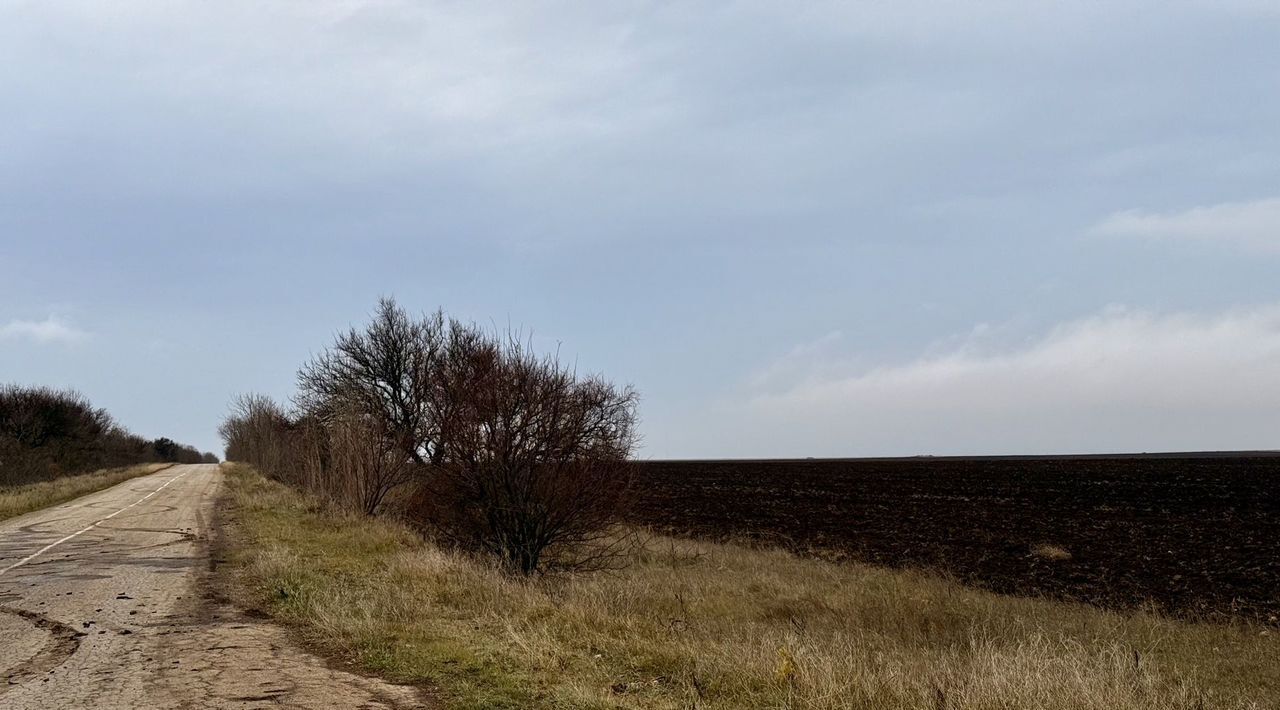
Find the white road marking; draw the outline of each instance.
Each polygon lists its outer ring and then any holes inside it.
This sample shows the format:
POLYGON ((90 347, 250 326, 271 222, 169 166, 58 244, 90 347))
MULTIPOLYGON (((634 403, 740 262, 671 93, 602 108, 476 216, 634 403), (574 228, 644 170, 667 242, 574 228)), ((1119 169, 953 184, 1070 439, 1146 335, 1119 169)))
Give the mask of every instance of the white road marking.
POLYGON ((190 468, 188 470, 170 479, 165 483, 139 500, 104 517, 84 528, 44 547, 23 559, 0 570, 1 575, 26 564, 43 554, 72 539, 99 526, 103 522, 112 518, 127 510, 144 502, 177 480, 190 473, 190 468))

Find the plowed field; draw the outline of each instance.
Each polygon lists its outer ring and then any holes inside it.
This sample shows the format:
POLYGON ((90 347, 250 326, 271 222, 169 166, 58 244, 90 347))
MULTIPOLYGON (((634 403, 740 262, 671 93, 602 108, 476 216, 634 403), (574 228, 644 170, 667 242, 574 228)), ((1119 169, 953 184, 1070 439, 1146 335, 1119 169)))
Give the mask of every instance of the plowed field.
POLYGON ((1050 596, 1122 609, 1149 606, 1167 613, 1199 618, 1239 617, 1280 624, 1280 456, 1268 454, 1205 454, 1180 456, 935 458, 832 460, 657 461, 638 463, 639 498, 632 514, 634 521, 668 532, 720 539, 746 539, 783 545, 798 552, 886 565, 927 567, 949 573, 963 582, 1003 593, 1050 596))

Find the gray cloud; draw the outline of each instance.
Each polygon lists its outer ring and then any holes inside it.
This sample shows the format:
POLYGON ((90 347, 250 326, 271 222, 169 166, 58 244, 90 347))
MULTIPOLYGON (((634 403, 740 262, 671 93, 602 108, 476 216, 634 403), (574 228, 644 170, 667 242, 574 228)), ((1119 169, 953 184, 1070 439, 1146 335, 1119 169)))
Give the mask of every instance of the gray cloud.
POLYGON ((839 355, 800 364, 795 352, 814 353, 809 346, 794 351, 768 369, 775 379, 787 365, 800 365, 785 388, 742 393, 741 398, 698 417, 714 431, 711 447, 733 447, 743 455, 887 455, 1190 450, 1194 449, 1271 447, 1280 428, 1280 367, 1280 304, 1211 313, 1160 313, 1116 307, 1060 325, 1015 347, 989 348, 979 331, 947 350, 907 362, 833 374, 831 364, 843 362, 839 355))
POLYGON ((1165 213, 1153 213, 1136 210, 1123 211, 1109 216, 1092 229, 1095 234, 1111 236, 1134 237, 1156 240, 1189 240, 1220 244, 1267 252, 1280 252, 1280 197, 1244 202, 1230 202, 1165 213))

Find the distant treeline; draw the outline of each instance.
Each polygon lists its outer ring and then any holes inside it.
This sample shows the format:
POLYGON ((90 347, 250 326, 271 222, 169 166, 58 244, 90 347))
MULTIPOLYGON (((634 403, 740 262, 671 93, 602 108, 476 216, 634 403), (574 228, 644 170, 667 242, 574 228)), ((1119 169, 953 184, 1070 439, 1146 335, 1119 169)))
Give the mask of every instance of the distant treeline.
POLYGON ((74 391, 7 385, 0 388, 0 486, 27 483, 108 468, 155 462, 194 463, 219 461, 216 456, 165 438, 149 440, 131 433, 116 422, 106 410, 94 407, 84 396, 74 391))

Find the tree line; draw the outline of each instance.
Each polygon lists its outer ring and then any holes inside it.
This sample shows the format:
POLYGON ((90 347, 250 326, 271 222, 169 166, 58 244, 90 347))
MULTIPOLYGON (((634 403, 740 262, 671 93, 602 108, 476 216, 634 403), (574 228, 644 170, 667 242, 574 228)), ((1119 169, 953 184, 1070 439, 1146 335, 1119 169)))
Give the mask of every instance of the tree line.
POLYGON ((82 473, 99 469, 155 462, 194 463, 219 461, 216 456, 165 438, 149 440, 132 433, 116 422, 105 409, 94 407, 86 397, 74 391, 39 387, 26 387, 12 384, 0 387, 0 486, 15 485, 82 473))
POLYGON ((550 569, 581 569, 608 564, 619 551, 616 524, 630 488, 630 460, 636 441, 636 392, 593 375, 581 376, 554 354, 538 354, 516 332, 489 330, 435 313, 414 317, 390 299, 382 299, 368 325, 349 330, 297 372, 297 392, 288 407, 260 394, 238 397, 220 429, 228 460, 248 462, 266 475, 323 496, 335 504, 368 515, 397 515, 439 541, 490 556, 511 572, 529 574, 550 569))

